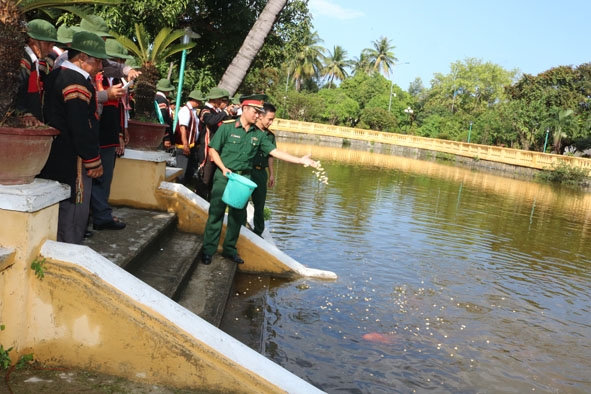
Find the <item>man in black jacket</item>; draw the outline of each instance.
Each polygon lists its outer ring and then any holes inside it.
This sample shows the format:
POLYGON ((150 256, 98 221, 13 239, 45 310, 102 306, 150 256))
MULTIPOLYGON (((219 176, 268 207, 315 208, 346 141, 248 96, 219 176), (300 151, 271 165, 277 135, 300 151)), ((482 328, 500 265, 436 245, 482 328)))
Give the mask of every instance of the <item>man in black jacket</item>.
POLYGON ((44 114, 47 124, 59 130, 61 134, 54 140, 48 160, 40 175, 43 178, 56 180, 69 185, 71 189, 71 197, 59 203, 58 231, 57 241, 81 244, 85 233, 89 214, 92 179, 104 174, 99 149, 99 120, 97 110, 96 93, 92 80, 102 68, 102 60, 107 58, 104 41, 94 33, 80 32, 74 35, 68 54, 68 60, 48 75, 44 100, 44 114))

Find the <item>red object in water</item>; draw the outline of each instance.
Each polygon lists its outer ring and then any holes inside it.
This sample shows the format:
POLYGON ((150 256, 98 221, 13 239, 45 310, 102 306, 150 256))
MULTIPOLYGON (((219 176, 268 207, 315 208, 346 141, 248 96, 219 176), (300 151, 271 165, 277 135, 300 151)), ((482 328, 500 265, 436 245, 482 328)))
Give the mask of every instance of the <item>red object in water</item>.
POLYGON ((370 332, 372 333, 363 334, 362 339, 372 342, 376 342, 381 343, 388 344, 393 342, 393 339, 391 335, 388 335, 375 332, 370 332))

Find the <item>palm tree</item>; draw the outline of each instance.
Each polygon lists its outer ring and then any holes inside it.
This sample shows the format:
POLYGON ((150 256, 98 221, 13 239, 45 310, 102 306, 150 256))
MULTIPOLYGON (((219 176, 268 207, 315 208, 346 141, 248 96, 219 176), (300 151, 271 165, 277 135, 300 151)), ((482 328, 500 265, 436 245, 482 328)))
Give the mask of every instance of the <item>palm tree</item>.
POLYGON ((288 65, 288 73, 291 73, 292 77, 296 84, 296 89, 298 92, 301 88, 302 82, 307 79, 318 78, 322 69, 322 65, 325 55, 326 49, 318 44, 323 42, 319 37, 317 32, 311 32, 304 37, 302 44, 302 50, 293 57, 291 62, 288 65))
POLYGON ((389 77, 391 71, 398 60, 394 55, 393 49, 394 51, 395 46, 391 45, 390 40, 385 37, 381 37, 380 39, 373 42, 373 48, 367 48, 363 51, 367 57, 369 65, 369 69, 373 72, 381 72, 387 77, 389 77))
POLYGON ((0 124, 3 124, 9 117, 13 113, 16 99, 19 81, 17 77, 24 46, 26 28, 24 28, 26 21, 24 16, 27 12, 39 9, 56 8, 64 8, 78 4, 114 4, 119 2, 119 0, 2 0, 0 7, 0 32, 2 52, 2 56, 0 59, 0 86, 2 86, 2 93, 0 96, 0 124))
POLYGON ((369 72, 369 61, 368 56, 366 52, 368 50, 363 50, 358 58, 354 58, 352 62, 353 73, 356 74, 360 72, 365 73, 369 72))
POLYGON ((150 42, 150 37, 143 25, 139 24, 135 24, 135 35, 134 40, 125 37, 112 32, 119 42, 134 55, 139 59, 142 74, 138 78, 135 84, 135 112, 141 116, 149 119, 155 112, 155 108, 153 102, 157 91, 156 85, 160 75, 156 65, 171 56, 184 50, 192 49, 196 43, 174 43, 186 34, 185 30, 181 29, 173 30, 167 27, 162 28, 156 36, 154 41, 150 42))
POLYGON ((323 72, 323 76, 326 76, 328 79, 328 86, 332 88, 332 83, 334 79, 341 81, 348 77, 348 71, 345 69, 351 65, 351 61, 346 58, 346 51, 342 47, 337 45, 338 46, 334 46, 333 52, 328 54, 325 58, 325 62, 323 72))
POLYGON ((234 58, 222 77, 218 86, 227 90, 232 97, 242 82, 254 59, 263 45, 265 39, 271 30, 279 14, 287 4, 287 0, 269 0, 265 6, 259 17, 249 32, 236 56, 234 58))

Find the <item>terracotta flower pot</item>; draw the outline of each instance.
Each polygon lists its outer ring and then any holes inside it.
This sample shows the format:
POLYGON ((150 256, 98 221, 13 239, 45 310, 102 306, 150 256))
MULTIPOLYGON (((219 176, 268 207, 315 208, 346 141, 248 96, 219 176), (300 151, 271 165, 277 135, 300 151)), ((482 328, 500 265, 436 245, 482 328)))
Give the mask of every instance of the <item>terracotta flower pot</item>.
POLYGON ((162 142, 165 132, 166 126, 158 123, 143 122, 135 120, 129 120, 128 124, 129 142, 127 147, 131 149, 146 150, 156 150, 162 142))
POLYGON ((48 158, 53 140, 55 136, 59 135, 59 131, 53 128, 48 127, 44 128, 29 128, 25 129, 8 127, 0 127, 0 184, 5 185, 10 185, 27 184, 33 182, 35 176, 40 173, 48 158))

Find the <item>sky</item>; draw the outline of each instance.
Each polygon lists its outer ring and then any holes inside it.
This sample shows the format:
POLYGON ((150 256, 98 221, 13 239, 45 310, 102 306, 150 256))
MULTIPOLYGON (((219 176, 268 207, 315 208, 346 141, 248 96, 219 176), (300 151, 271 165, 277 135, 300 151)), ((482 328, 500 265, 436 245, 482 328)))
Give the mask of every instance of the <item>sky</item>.
POLYGON ((362 50, 373 46, 373 42, 386 36, 394 47, 394 55, 399 60, 389 78, 404 90, 408 89, 410 83, 418 77, 422 79, 424 87, 430 88, 434 73, 449 74, 453 63, 470 58, 474 58, 499 65, 505 69, 535 75, 557 66, 566 65, 577 66, 591 61, 591 0, 459 0, 374 0, 367 3, 357 0, 309 0, 309 9, 312 15, 314 28, 323 41, 321 45, 332 52, 336 44, 344 48, 349 59, 358 58, 362 50))

